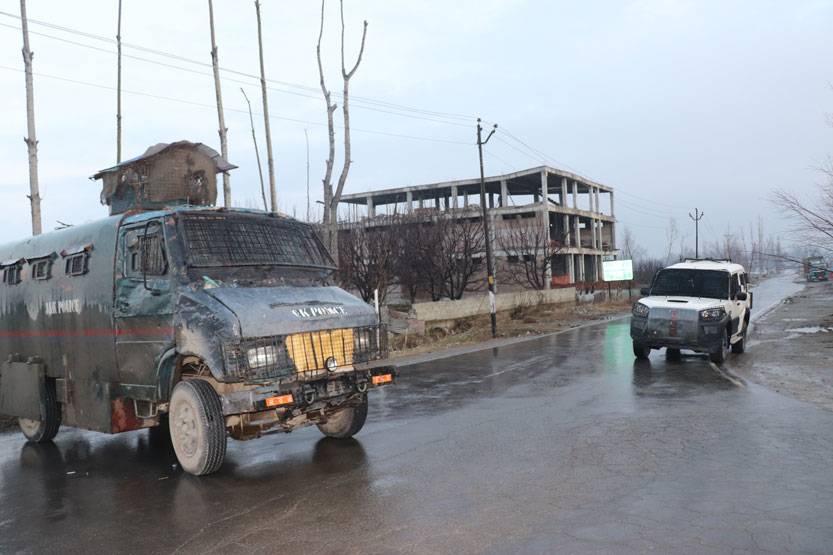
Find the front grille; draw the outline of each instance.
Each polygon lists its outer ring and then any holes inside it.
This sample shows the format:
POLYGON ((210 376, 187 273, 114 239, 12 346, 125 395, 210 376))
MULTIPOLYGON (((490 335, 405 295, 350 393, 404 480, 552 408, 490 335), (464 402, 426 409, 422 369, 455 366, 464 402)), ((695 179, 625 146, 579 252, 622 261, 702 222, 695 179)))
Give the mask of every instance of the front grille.
POLYGON ((236 378, 250 380, 259 380, 289 377, 300 375, 306 379, 326 376, 330 371, 325 364, 330 357, 336 360, 335 372, 346 369, 352 365, 381 359, 387 355, 387 333, 383 325, 305 332, 291 335, 251 339, 225 346, 224 351, 227 375, 236 378))

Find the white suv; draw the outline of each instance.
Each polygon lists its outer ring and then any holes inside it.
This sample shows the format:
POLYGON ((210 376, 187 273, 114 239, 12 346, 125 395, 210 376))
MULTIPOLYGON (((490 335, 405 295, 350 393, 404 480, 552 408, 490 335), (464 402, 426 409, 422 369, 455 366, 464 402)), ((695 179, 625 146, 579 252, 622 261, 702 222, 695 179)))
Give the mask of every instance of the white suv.
POLYGON ((634 355, 639 359, 647 358, 651 350, 666 347, 668 358, 679 358, 681 348, 709 354, 712 361, 719 364, 725 361, 729 351, 743 354, 752 304, 752 294, 749 290, 747 275, 742 265, 720 260, 687 260, 657 271, 650 288, 642 290, 644 297, 633 305, 631 327, 634 355))

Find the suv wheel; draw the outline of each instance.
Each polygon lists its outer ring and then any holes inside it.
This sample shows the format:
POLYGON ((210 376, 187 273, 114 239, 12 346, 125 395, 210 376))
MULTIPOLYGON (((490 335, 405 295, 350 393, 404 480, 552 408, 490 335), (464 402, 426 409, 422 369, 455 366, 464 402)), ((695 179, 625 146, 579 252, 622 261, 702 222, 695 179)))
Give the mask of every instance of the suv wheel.
POLYGON ((729 334, 728 329, 724 335, 722 343, 720 348, 716 351, 710 353, 710 359, 713 363, 717 364, 721 364, 725 362, 727 358, 730 349, 729 338, 729 334))
POLYGON ((666 360, 677 361, 681 360, 681 353, 680 349, 668 348, 666 350, 666 360))
POLYGON ((225 456, 227 443, 225 422, 219 397, 210 383, 201 379, 188 379, 177 384, 172 393, 169 412, 169 424, 172 443, 178 460, 184 471, 194 475, 206 475, 217 471, 222 464, 225 456))
POLYGON ((637 359, 642 360, 648 359, 649 355, 651 349, 641 344, 634 341, 633 344, 633 351, 634 355, 637 359))

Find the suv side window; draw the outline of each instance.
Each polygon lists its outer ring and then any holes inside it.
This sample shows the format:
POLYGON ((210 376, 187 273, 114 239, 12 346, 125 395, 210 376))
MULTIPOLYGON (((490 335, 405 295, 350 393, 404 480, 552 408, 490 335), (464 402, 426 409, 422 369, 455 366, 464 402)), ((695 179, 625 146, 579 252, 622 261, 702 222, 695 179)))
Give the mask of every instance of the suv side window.
POLYGON ((158 222, 152 222, 146 226, 129 231, 125 237, 126 264, 125 275, 130 277, 155 276, 164 276, 167 272, 168 266, 162 227, 158 222))
POLYGON ((741 274, 735 274, 731 276, 730 289, 730 297, 733 301, 736 297, 737 293, 742 292, 741 278, 741 274))

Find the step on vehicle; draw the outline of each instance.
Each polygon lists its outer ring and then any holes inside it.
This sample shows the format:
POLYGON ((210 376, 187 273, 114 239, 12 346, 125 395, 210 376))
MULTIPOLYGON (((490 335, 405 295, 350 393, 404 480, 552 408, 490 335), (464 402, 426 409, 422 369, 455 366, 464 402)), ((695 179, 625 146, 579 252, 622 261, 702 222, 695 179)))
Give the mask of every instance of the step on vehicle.
POLYGON ((744 353, 753 297, 743 266, 722 260, 696 260, 690 259, 657 271, 650 288, 642 290, 643 297, 632 306, 631 333, 634 354, 637 359, 647 359, 651 350, 665 348, 668 358, 678 358, 682 349, 708 354, 712 362, 722 364, 730 353, 744 353))
MULTIPOLYGON (((326 436, 347 439, 360 431, 367 416, 369 391, 395 382, 395 369, 386 362, 386 332, 372 307, 329 282, 335 265, 311 226, 288 217, 257 211, 179 205, 149 210, 148 189, 121 191, 134 160, 118 167, 119 183, 108 191, 111 210, 121 198, 133 198, 107 219, 40 235, 0 248, 3 281, 0 290, 0 413, 18 417, 23 434, 34 443, 52 440, 62 424, 107 433, 166 426, 182 469, 198 476, 218 471, 225 457, 228 436, 242 441, 274 431, 286 432, 313 424, 326 436), (135 198, 145 201, 137 211, 135 198)), ((202 152, 216 165, 217 152, 186 142, 183 156, 161 166, 168 173, 181 167, 190 184, 198 187, 215 186, 213 173, 194 174, 202 152)), ((141 184, 152 183, 153 167, 141 166, 141 184)), ((168 144, 162 151, 175 155, 183 146, 176 142, 173 154, 168 144)), ((180 195, 193 200, 198 194, 180 195)), ((157 204, 177 204, 168 199, 157 204)))

